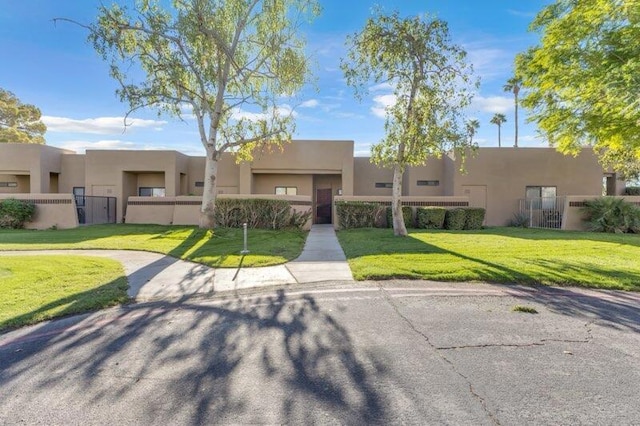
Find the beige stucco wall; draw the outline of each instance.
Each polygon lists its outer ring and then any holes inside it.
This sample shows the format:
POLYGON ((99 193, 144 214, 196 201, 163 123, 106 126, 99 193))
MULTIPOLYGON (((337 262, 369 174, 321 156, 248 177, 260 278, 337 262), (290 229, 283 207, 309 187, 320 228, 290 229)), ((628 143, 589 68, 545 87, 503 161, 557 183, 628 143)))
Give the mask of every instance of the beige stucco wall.
POLYGON ((29 200, 35 203, 36 207, 35 214, 33 220, 25 224, 25 229, 48 229, 54 227, 62 229, 74 228, 78 226, 78 222, 75 202, 74 197, 70 194, 50 194, 35 193, 31 194, 0 194, 0 199, 12 198, 24 200, 29 200))
MULTIPOLYGON (((601 195, 603 171, 591 150, 586 149, 576 157, 565 156, 559 153, 553 148, 481 148, 474 157, 470 155, 466 161, 466 174, 455 173, 453 180, 453 191, 451 195, 464 195, 469 186, 486 186, 486 224, 490 226, 499 226, 506 225, 518 208, 517 201, 525 197, 526 186, 557 186, 557 197, 574 194, 601 195)), ((455 166, 459 167, 461 161, 457 160, 455 166)))
POLYGON ((442 158, 429 158, 424 166, 414 167, 408 167, 405 173, 403 183, 403 194, 410 196, 441 196, 446 195, 444 189, 444 182, 445 178, 444 171, 444 162, 442 158), (438 186, 418 186, 418 180, 436 181, 440 182, 438 186))
MULTIPOLYGON (((129 197, 129 204, 127 208, 126 223, 150 224, 199 225, 202 196, 179 196, 174 197, 153 198, 149 197, 129 197)), ((291 202, 293 210, 297 212, 308 212, 311 208, 311 196, 278 196, 271 194, 256 194, 252 195, 238 194, 223 194, 218 198, 263 199, 282 199, 291 202)), ((311 221, 306 224, 305 229, 309 229, 311 221)))
POLYGON ((85 187, 85 155, 75 154, 66 154, 61 156, 61 171, 59 181, 59 193, 72 193, 74 187, 85 187))
POLYGON ((117 218, 118 223, 122 220, 127 204, 127 198, 131 196, 137 196, 139 187, 144 186, 149 182, 165 189, 166 196, 171 197, 175 196, 181 191, 180 174, 188 174, 189 164, 187 156, 174 151, 122 151, 88 150, 86 154, 86 195, 113 196, 118 197, 117 218), (159 175, 163 176, 162 183, 158 179, 159 175))
POLYGON ((391 169, 379 167, 371 163, 369 157, 354 157, 354 190, 353 195, 364 196, 382 196, 391 195, 391 188, 375 188, 375 182, 383 182, 392 183, 393 172, 391 169))
MULTIPOLYGON (((29 176, 29 192, 40 193, 47 193, 51 192, 51 175, 59 174, 61 170, 60 158, 64 154, 69 154, 73 152, 45 145, 31 144, 23 144, 3 143, 1 146, 2 152, 0 156, 0 171, 6 175, 10 175, 29 176)), ((26 185, 22 184, 21 190, 26 185)))
POLYGON ((308 174, 253 174, 253 194, 275 194, 275 186, 296 187, 297 189, 297 195, 302 195, 311 196, 313 192, 313 176, 308 174))

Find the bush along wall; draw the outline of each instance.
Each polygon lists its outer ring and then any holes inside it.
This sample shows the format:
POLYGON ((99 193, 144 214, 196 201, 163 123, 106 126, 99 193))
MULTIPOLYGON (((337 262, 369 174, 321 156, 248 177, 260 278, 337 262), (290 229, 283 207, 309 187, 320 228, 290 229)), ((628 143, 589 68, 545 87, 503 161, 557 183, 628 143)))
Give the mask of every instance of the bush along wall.
POLYGON ((596 232, 623 233, 640 233, 640 209, 633 204, 621 198, 607 197, 603 197, 597 199, 585 201, 585 206, 581 209, 584 215, 584 220, 587 224, 588 230, 596 232))
POLYGON ((630 186, 625 188, 625 195, 632 196, 640 196, 640 186, 630 186))
MULTIPOLYGON (((402 206, 402 210, 404 222, 406 228, 414 228, 413 211, 412 207, 408 206, 402 206)), ((387 228, 393 228, 392 208, 391 206, 386 207, 387 228)))
POLYGON ((445 217, 444 228, 450 230, 462 230, 465 228, 466 220, 466 210, 462 208, 454 208, 446 211, 445 217))
POLYGON ((482 229, 482 225, 484 221, 486 210, 483 208, 479 208, 469 207, 465 209, 465 216, 466 214, 464 229, 469 230, 475 230, 482 229))
POLYGON ((336 211, 338 218, 339 229, 375 227, 380 222, 379 218, 384 207, 376 203, 358 202, 350 202, 340 201, 336 203, 336 211))
POLYGON ((442 229, 444 225, 446 213, 446 209, 441 207, 421 207, 416 209, 416 222, 418 228, 429 229, 442 229))
POLYGON ((25 223, 31 221, 35 213, 35 205, 29 201, 23 200, 19 200, 10 198, 0 201, 0 228, 9 229, 19 229, 23 228, 25 223))
POLYGON ((296 228, 302 228, 311 216, 311 212, 299 213, 295 212, 288 201, 284 200, 264 199, 226 199, 220 198, 216 200, 214 215, 216 226, 223 227, 241 227, 245 222, 249 228, 275 229, 296 228))

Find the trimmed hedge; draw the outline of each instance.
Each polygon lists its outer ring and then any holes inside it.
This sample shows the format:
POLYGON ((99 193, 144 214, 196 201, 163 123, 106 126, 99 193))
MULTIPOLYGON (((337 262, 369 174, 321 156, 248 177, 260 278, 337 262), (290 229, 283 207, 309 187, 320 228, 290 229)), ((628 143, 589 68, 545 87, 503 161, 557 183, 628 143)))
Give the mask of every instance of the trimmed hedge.
POLYGON ((268 199, 234 199, 218 198, 215 203, 214 216, 216 226, 221 227, 241 227, 243 223, 247 223, 248 228, 275 229, 274 230, 294 227, 299 228, 303 227, 311 216, 311 212, 299 213, 295 212, 288 201, 284 200, 268 199))
POLYGON ((630 186, 625 188, 625 195, 634 196, 640 196, 640 186, 630 186))
POLYGON ((416 209, 416 222, 418 228, 429 229, 442 229, 444 225, 446 213, 447 209, 440 207, 422 207, 416 209))
POLYGON ((466 210, 462 208, 454 208, 446 211, 445 217, 444 228, 450 230, 462 230, 465 228, 466 218, 466 210))
MULTIPOLYGON (((402 206, 402 210, 404 222, 406 228, 414 228, 413 211, 412 207, 408 206, 402 206)), ((387 228, 393 228, 392 208, 391 206, 386 207, 387 228)))
POLYGON ((340 201, 336 203, 336 212, 337 212, 339 228, 342 229, 376 227, 380 220, 379 218, 384 207, 376 203, 358 202, 350 202, 340 201))
POLYGON ((479 208, 469 207, 465 209, 464 208, 466 216, 464 228, 466 230, 475 230, 482 229, 482 225, 484 221, 485 216, 485 212, 486 212, 484 208, 479 208))
POLYGON ((25 223, 31 221, 35 213, 35 205, 29 201, 10 198, 0 201, 0 228, 9 229, 19 229, 23 228, 25 223))

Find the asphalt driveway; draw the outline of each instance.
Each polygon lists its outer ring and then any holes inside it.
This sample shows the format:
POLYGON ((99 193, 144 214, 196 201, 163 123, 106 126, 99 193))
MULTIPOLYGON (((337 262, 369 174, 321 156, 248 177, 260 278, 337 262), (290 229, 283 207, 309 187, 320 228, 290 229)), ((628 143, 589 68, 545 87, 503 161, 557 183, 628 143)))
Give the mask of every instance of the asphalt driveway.
POLYGON ((551 289, 542 291, 528 288, 467 284, 388 282, 378 283, 335 283, 312 287, 295 286, 286 291, 265 290, 251 296, 137 304, 25 328, 0 336, 0 424, 33 423, 56 424, 228 424, 232 423, 307 424, 319 423, 376 424, 637 424, 640 420, 640 294, 551 289), (515 304, 536 308, 538 315, 511 311, 515 304))

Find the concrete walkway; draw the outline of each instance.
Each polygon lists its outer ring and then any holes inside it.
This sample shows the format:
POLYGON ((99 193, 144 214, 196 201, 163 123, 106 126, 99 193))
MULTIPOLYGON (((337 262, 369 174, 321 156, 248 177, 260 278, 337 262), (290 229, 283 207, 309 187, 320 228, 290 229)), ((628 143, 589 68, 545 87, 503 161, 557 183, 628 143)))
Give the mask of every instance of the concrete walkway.
POLYGON ((354 280, 332 226, 314 225, 309 234, 301 256, 292 262, 282 265, 253 268, 214 268, 156 253, 140 251, 114 250, 49 250, 27 251, 0 251, 0 256, 23 255, 42 255, 46 254, 108 257, 122 263, 129 282, 128 295, 138 301, 166 299, 178 299, 200 294, 209 294, 258 287, 329 281, 354 280))
POLYGON ((335 281, 354 280, 344 253, 338 241, 333 225, 329 224, 327 225, 313 225, 306 241, 303 251, 299 257, 293 261, 286 264, 287 269, 296 279, 300 283, 306 283, 326 281, 335 281))

